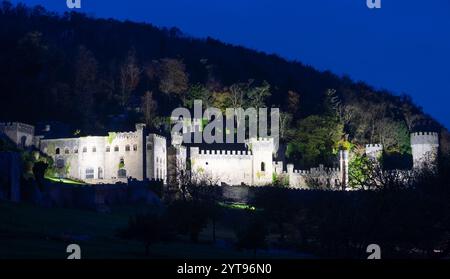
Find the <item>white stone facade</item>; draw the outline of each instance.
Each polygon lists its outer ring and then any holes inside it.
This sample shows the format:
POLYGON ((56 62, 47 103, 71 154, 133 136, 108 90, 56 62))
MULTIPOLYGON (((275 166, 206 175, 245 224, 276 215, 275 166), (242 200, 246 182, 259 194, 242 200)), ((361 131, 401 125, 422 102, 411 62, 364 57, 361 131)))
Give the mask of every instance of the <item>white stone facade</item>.
POLYGON ((273 174, 274 172, 273 161, 274 143, 272 138, 254 138, 247 141, 247 150, 243 151, 231 150, 201 150, 197 147, 190 147, 190 154, 191 170, 195 176, 200 177, 204 175, 210 179, 218 183, 224 183, 230 185, 242 185, 240 184, 260 186, 272 183, 273 174))
POLYGON ((414 169, 419 169, 423 167, 430 167, 434 167, 437 159, 439 147, 439 134, 434 132, 418 132, 411 134, 411 143, 414 169))
POLYGON ((41 151, 49 155, 53 158, 58 169, 64 168, 66 177, 82 180, 91 183, 108 183, 116 181, 125 181, 129 178, 133 178, 138 180, 151 179, 157 179, 166 181, 167 173, 166 162, 167 158, 166 151, 166 138, 153 134, 145 135, 145 129, 144 125, 138 124, 135 132, 111 133, 107 136, 84 137, 69 139, 41 139, 39 147, 41 151))

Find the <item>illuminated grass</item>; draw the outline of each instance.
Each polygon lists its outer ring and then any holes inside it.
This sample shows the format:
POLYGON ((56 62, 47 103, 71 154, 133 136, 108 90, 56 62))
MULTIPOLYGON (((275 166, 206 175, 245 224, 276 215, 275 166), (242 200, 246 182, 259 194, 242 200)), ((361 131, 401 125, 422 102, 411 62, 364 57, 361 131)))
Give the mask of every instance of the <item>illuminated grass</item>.
POLYGON ((250 206, 244 203, 219 203, 221 206, 232 209, 247 210, 256 210, 256 208, 252 206, 250 206))
POLYGON ((45 176, 45 179, 49 180, 53 182, 69 184, 78 185, 86 185, 86 184, 81 182, 69 179, 60 178, 45 176))

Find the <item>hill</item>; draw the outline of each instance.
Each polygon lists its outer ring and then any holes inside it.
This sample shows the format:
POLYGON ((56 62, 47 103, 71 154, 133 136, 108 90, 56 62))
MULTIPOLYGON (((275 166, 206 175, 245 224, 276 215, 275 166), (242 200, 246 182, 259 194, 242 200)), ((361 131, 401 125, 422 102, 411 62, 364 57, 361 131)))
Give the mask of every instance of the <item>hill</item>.
POLYGON ((201 98, 206 106, 211 105, 222 108, 232 106, 280 107, 282 111, 282 141, 287 145, 286 154, 289 159, 305 167, 324 162, 332 164, 333 150, 346 141, 355 146, 377 142, 383 143, 388 153, 404 155, 409 154, 409 131, 422 128, 425 119, 427 129, 441 131, 441 152, 448 155, 450 148, 450 137, 448 131, 429 116, 406 95, 396 96, 387 91, 380 91, 362 82, 355 82, 346 77, 340 77, 328 71, 322 72, 296 61, 288 61, 276 55, 271 55, 238 46, 227 44, 211 38, 201 40, 185 36, 178 28, 160 29, 148 24, 95 18, 79 13, 54 14, 40 7, 15 6, 4 0, 0 8, 0 95, 0 120, 18 120, 32 124, 52 120, 66 122, 81 134, 99 134, 111 129, 129 129, 137 121, 144 121, 153 129, 168 134, 166 118, 174 108, 181 105, 190 106, 194 98, 201 98))

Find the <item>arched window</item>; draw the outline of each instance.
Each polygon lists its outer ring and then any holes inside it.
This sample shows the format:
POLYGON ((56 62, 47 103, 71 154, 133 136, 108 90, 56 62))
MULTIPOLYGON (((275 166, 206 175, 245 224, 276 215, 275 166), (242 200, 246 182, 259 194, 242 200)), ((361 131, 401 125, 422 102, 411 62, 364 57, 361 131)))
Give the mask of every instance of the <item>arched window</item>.
POLYGON ((115 146, 114 149, 115 152, 118 152, 119 150, 119 146, 115 146))
POLYGON ((94 179, 94 169, 92 168, 87 168, 85 172, 85 175, 86 179, 94 179))
POLYGON ((135 143, 133 146, 133 151, 137 151, 138 149, 137 145, 135 143))
POLYGON ((75 148, 74 151, 75 154, 78 154, 78 148, 75 148))
POLYGON ((110 147, 108 145, 106 148, 106 152, 110 152, 110 147))
POLYGON ((95 154, 96 150, 96 147, 93 147, 92 149, 92 153, 93 151, 95 154))
POLYGON ((147 146, 147 150, 150 150, 148 151, 152 150, 153 147, 151 143, 148 143, 147 146))
POLYGON ((261 162, 261 171, 264 172, 265 172, 265 163, 263 162, 261 162))
POLYGON ((103 179, 103 170, 100 166, 98 169, 98 179, 103 179))
POLYGON ((55 153, 57 155, 61 154, 60 153, 60 148, 56 148, 55 153))
POLYGON ((21 139, 21 147, 23 148, 27 147, 26 146, 27 137, 26 136, 22 136, 21 139))
POLYGON ((83 153, 86 153, 87 151, 87 147, 83 147, 83 153))
POLYGON ((126 151, 130 151, 130 145, 126 145, 125 150, 126 151))
POLYGON ((70 154, 70 150, 67 148, 65 148, 64 153, 66 154, 70 154))

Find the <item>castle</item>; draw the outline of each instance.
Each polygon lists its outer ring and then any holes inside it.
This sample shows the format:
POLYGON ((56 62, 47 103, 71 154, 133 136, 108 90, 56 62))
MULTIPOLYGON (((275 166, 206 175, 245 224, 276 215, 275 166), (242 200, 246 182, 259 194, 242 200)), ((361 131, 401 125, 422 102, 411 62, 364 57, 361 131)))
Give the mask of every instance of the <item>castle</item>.
POLYGON ((149 179, 158 179, 167 182, 167 172, 166 139, 158 135, 145 133, 145 125, 137 123, 135 131, 119 133, 112 132, 105 136, 92 136, 72 138, 46 138, 42 135, 36 134, 33 126, 20 123, 0 123, 0 130, 20 147, 28 147, 33 146, 53 158, 56 168, 61 170, 60 176, 82 180, 92 184, 125 181, 130 177, 140 180, 149 179))
MULTIPOLYGON (((275 178, 282 177, 288 186, 294 188, 307 188, 310 183, 315 183, 325 185, 335 189, 345 189, 348 184, 349 153, 346 149, 339 151, 339 168, 327 168, 321 166, 307 170, 295 170, 293 164, 287 164, 285 170, 283 161, 274 160, 276 147, 272 138, 252 138, 246 141, 244 150, 225 150, 203 149, 197 146, 184 146, 182 140, 182 136, 173 135, 169 147, 165 137, 155 134, 148 134, 144 124, 136 124, 136 131, 116 133, 111 131, 107 136, 94 136, 67 138, 48 138, 35 130, 33 126, 21 123, 0 123, 0 133, 4 134, 20 148, 34 147, 53 158, 56 168, 62 170, 60 176, 81 180, 91 184, 106 183, 125 181, 130 177, 138 180, 153 179, 159 179, 167 183, 170 177, 176 180, 177 171, 189 168, 192 174, 208 177, 218 184, 259 186, 271 184, 275 178)), ((439 134, 434 132, 416 132, 411 134, 411 144, 414 169, 421 168, 428 164, 436 164, 439 146, 439 134)), ((369 158, 377 158, 382 154, 383 148, 382 144, 368 144, 365 151, 369 158)))

